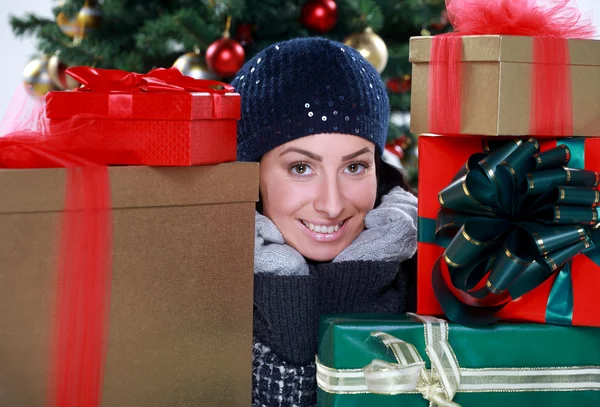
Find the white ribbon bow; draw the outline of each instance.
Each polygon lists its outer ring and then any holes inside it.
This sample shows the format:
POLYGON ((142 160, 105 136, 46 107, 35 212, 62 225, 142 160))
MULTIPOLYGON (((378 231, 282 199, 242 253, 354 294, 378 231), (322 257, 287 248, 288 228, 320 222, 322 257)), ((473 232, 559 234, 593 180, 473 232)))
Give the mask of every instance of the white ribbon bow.
POLYGON ((543 391, 575 391, 579 390, 600 391, 600 367, 594 366, 533 368, 507 368, 461 369, 457 359, 448 341, 448 326, 446 321, 437 318, 409 314, 424 323, 426 352, 431 364, 431 369, 427 369, 424 360, 413 345, 383 332, 375 332, 371 334, 393 352, 397 363, 392 363, 376 359, 361 369, 336 369, 325 366, 317 359, 317 381, 319 388, 329 393, 346 394, 372 393, 389 395, 419 393, 428 401, 430 407, 460 407, 453 399, 457 392, 482 392, 505 391, 520 392, 543 391))
POLYGON ((427 369, 423 360, 413 345, 383 332, 375 332, 371 335, 380 340, 386 347, 392 351, 398 363, 391 363, 376 359, 359 371, 353 370, 344 370, 330 369, 322 365, 317 360, 317 380, 320 387, 327 391, 342 387, 347 391, 383 394, 419 393, 430 402, 430 407, 461 407, 452 401, 460 383, 460 372, 456 358, 448 343, 448 330, 446 321, 431 317, 422 317, 414 315, 426 324, 426 351, 431 362, 431 370, 427 369))

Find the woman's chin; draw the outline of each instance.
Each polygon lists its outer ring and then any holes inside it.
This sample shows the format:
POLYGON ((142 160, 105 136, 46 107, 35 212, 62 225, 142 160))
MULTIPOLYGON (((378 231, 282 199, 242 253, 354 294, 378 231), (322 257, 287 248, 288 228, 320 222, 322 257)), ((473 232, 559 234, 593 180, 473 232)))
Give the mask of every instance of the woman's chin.
POLYGON ((343 248, 325 247, 320 248, 310 247, 297 249, 301 255, 307 259, 318 262, 328 262, 333 260, 338 254, 342 252, 343 248))

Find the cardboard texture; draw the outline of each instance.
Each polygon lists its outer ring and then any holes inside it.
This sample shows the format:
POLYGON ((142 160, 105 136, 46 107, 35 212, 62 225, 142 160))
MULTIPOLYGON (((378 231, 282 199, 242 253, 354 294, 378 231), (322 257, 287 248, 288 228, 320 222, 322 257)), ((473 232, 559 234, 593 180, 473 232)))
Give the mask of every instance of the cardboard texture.
MULTIPOLYGON (((496 35, 463 37, 463 63, 461 121, 461 134, 494 136, 501 135, 522 135, 545 136, 544 134, 530 134, 530 117, 532 61, 533 57, 533 41, 531 37, 524 37, 496 35)), ((599 136, 600 116, 600 41, 590 40, 569 40, 571 67, 574 129, 569 135, 588 136, 599 136)), ((426 133, 431 131, 428 126, 428 81, 430 52, 432 37, 415 37, 410 39, 410 52, 409 59, 412 64, 411 117, 411 131, 417 133, 426 133)))
MULTIPOLYGON (((176 406, 249 406, 251 402, 254 214, 258 191, 258 165, 254 163, 229 163, 213 166, 182 168, 116 167, 109 168, 112 189, 114 241, 113 270, 108 348, 102 400, 105 407, 176 406)), ((0 170, 0 274, 0 406, 36 407, 45 405, 51 341, 59 228, 64 197, 65 170, 0 170)))
MULTIPOLYGON (((472 154, 483 151, 481 137, 450 137, 427 134, 419 136, 419 196, 418 209, 420 233, 418 247, 417 296, 417 313, 424 315, 444 316, 434 293, 432 283, 432 270, 437 260, 445 250, 427 238, 427 223, 435 231, 435 222, 440 206, 438 199, 438 193, 452 182, 452 178, 472 154)), ((584 254, 576 255, 571 264, 571 273, 573 288, 573 307, 572 324, 579 326, 591 326, 600 327, 600 313, 597 307, 597 292, 590 288, 600 286, 600 266, 584 254)), ((545 322, 548 299, 554 282, 556 278, 555 274, 535 289, 514 300, 497 314, 503 320, 516 321, 545 322)), ((584 169, 600 172, 600 139, 584 139, 584 169)), ((555 147, 559 138, 540 140, 541 151, 555 147)))

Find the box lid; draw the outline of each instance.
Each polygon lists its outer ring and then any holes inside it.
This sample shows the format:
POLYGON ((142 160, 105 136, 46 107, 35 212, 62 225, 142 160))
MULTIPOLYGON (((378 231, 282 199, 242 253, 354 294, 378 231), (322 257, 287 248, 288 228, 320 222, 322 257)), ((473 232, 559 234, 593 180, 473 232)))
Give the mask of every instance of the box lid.
MULTIPOLYGON (((463 61, 470 62, 512 62, 531 63, 533 58, 533 37, 497 35, 482 35, 480 36, 463 36, 463 61)), ((600 41, 594 40, 568 39, 572 65, 600 65, 600 41)), ((413 63, 420 63, 429 62, 432 36, 423 36, 419 37, 410 37, 409 61, 413 63)))
MULTIPOLYGON (((133 166, 109 167, 111 186, 112 208, 130 208, 230 203, 241 202, 254 202, 258 201, 259 163, 234 162, 208 166, 178 167, 155 167, 133 166)), ((13 213, 52 212, 61 211, 64 206, 66 178, 66 169, 1 169, 0 174, 0 190, 3 196, 0 200, 0 214, 13 213)))
POLYGON ((91 115, 95 118, 147 120, 195 120, 228 119, 239 119, 241 115, 241 96, 237 93, 226 93, 220 97, 221 108, 217 118, 213 117, 214 110, 213 97, 207 92, 154 92, 120 93, 64 91, 54 91, 48 93, 46 97, 46 114, 49 119, 66 119, 78 115, 91 115))

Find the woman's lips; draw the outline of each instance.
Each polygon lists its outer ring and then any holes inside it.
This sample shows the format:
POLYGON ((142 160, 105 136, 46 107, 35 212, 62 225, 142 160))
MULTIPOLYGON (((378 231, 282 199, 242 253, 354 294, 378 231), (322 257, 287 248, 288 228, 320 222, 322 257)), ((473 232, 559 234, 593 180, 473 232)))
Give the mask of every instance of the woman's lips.
POLYGON ((324 242, 328 243, 337 241, 343 236, 347 228, 348 219, 347 219, 338 224, 332 225, 325 225, 313 224, 312 222, 301 220, 298 221, 299 226, 308 237, 317 242, 324 242), (313 226, 313 230, 311 230, 311 226, 313 226), (328 230, 332 230, 331 234, 328 230), (325 227, 325 232, 322 232, 325 227), (322 231, 317 233, 317 230, 322 231))

